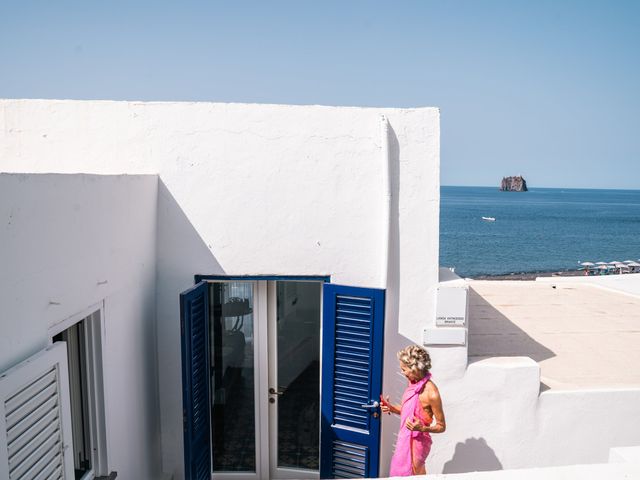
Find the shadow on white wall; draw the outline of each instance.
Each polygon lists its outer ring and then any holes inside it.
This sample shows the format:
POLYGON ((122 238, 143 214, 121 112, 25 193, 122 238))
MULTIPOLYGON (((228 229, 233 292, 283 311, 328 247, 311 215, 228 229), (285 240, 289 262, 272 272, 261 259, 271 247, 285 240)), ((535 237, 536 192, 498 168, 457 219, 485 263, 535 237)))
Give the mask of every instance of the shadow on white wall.
POLYGON ((483 297, 472 288, 469 288, 469 358, 472 362, 475 357, 529 357, 538 363, 556 356, 555 352, 534 339, 530 335, 492 305, 489 300, 483 297))
POLYGON ((452 459, 445 463, 443 469, 442 473, 465 473, 471 471, 489 471, 502 470, 503 466, 499 460, 491 447, 489 447, 485 439, 481 437, 477 438, 472 438, 465 439, 464 443, 457 443, 455 449, 452 459))
MULTIPOLYGON (((207 245, 189 219, 163 181, 159 178, 158 185, 158 225, 159 269, 164 274, 182 274, 188 278, 188 283, 183 287, 188 287, 192 284, 194 274, 198 273, 209 274, 225 274, 224 270, 212 252, 213 246, 207 245)), ((176 299, 182 286, 172 293, 172 302, 176 299)), ((220 225, 221 230, 225 225, 220 225)))
POLYGON ((226 274, 207 243, 202 238, 168 187, 162 180, 158 178, 157 269, 156 295, 157 315, 157 340, 158 392, 162 430, 163 468, 166 472, 181 472, 183 463, 181 365, 179 294, 194 285, 194 274, 226 274))

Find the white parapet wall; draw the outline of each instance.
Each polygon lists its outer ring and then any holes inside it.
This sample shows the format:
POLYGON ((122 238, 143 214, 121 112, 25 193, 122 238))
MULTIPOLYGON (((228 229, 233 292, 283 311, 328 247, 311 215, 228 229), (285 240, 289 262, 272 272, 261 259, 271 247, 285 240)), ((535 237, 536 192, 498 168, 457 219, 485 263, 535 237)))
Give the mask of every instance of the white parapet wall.
POLYGON ((428 471, 436 473, 452 473, 540 467, 606 462, 612 446, 636 445, 640 440, 640 389, 614 389, 559 391, 551 390, 540 393, 539 368, 537 363, 526 357, 494 357, 470 364, 463 378, 439 383, 447 417, 447 432, 435 436, 431 454, 427 462, 428 471))
POLYGON ((614 448, 610 449, 609 460, 610 463, 624 463, 635 464, 636 466, 640 466, 640 446, 636 446, 634 447, 622 447, 614 448))
POLYGON ((512 469, 499 471, 473 472, 454 474, 433 474, 405 477, 390 477, 382 480, 398 480, 402 478, 406 480, 430 479, 435 480, 561 480, 628 480, 640 478, 640 447, 627 447, 625 448, 612 448, 610 452, 609 463, 603 463, 540 468, 512 469))
POLYGON ((552 467, 508 470, 496 472, 474 472, 459 474, 439 474, 417 477, 408 477, 415 479, 444 480, 566 480, 631 480, 640 478, 640 466, 626 463, 620 464, 597 464, 575 465, 559 467, 552 467))

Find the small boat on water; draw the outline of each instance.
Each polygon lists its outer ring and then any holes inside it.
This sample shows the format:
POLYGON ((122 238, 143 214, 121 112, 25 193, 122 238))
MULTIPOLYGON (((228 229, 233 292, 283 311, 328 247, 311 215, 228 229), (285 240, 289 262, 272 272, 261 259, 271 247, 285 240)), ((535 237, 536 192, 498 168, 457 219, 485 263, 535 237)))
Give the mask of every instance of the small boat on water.
POLYGON ((483 221, 491 222, 495 222, 497 220, 493 217, 488 217, 482 216, 484 217, 481 217, 483 221))

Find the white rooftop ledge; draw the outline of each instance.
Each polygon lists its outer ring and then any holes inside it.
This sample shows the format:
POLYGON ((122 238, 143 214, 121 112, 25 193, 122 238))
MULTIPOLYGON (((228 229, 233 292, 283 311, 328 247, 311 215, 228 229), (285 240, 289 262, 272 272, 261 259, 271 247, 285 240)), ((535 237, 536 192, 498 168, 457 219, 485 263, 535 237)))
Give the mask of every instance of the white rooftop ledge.
POLYGON ((640 446, 636 446, 634 447, 618 447, 610 449, 609 460, 610 463, 632 463, 640 466, 640 446))
POLYGON ((437 474, 418 477, 403 477, 412 478, 454 480, 543 480, 627 480, 640 478, 640 465, 625 463, 612 464, 579 465, 556 467, 524 469, 456 474, 437 474))
POLYGON ((447 267, 439 267, 439 280, 440 284, 446 284, 446 286, 467 286, 467 282, 462 278, 456 274, 454 269, 447 267))
MULTIPOLYGON (((627 480, 640 478, 640 447, 620 447, 610 449, 609 463, 561 466, 540 468, 514 469, 478 472, 443 474, 435 474, 407 477, 403 479, 482 480, 537 480, 541 479, 550 480, 627 480)), ((400 479, 400 477, 389 477, 390 480, 400 479)))

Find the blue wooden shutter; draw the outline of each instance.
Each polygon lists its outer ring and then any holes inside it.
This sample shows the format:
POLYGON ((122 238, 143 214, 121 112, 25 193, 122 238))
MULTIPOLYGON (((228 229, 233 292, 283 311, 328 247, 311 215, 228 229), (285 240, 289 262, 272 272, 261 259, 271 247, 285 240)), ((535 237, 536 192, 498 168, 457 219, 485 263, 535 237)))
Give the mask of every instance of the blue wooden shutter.
POLYGON ((322 417, 320 478, 369 478, 378 476, 380 440, 380 408, 363 408, 380 400, 382 381, 384 302, 384 290, 325 284, 323 294, 322 401, 321 413, 322 417))
POLYGON ((194 287, 184 292, 180 296, 182 359, 183 415, 185 480, 210 480, 211 472, 210 400, 209 312, 208 303, 208 288, 206 282, 200 282, 194 287))

